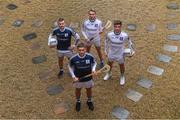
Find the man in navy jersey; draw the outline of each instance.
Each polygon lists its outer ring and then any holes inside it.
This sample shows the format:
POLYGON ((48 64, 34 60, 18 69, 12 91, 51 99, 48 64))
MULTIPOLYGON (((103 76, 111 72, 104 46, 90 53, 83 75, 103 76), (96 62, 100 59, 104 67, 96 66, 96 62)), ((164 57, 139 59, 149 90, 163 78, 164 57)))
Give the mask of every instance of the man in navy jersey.
MULTIPOLYGON (((58 26, 57 28, 53 29, 52 33, 50 34, 50 38, 51 38, 55 37, 57 41, 57 45, 56 48, 57 46, 58 61, 60 70, 58 74, 58 78, 59 77, 63 75, 63 63, 64 57, 67 57, 68 59, 73 56, 73 54, 72 50, 74 49, 78 42, 80 38, 78 34, 75 31, 68 27, 65 27, 65 22, 63 18, 59 18, 57 22, 58 26), (73 45, 71 45, 71 39, 73 35, 75 41, 73 45)), ((49 39, 48 44, 51 47, 55 47, 50 45, 50 41, 49 39)))
POLYGON ((96 75, 96 70, 95 72, 96 67, 96 63, 94 58, 91 54, 87 53, 86 52, 86 48, 84 43, 80 43, 77 47, 78 53, 70 58, 69 65, 69 70, 72 76, 74 84, 72 85, 76 88, 75 92, 77 101, 76 104, 76 111, 80 111, 81 105, 80 98, 81 94, 81 90, 83 87, 86 88, 87 96, 87 104, 89 108, 89 109, 93 111, 94 109, 93 103, 91 97, 92 99, 92 88, 94 85, 94 83, 92 79, 92 76, 86 77, 85 76, 89 74, 93 73, 93 76, 96 75))

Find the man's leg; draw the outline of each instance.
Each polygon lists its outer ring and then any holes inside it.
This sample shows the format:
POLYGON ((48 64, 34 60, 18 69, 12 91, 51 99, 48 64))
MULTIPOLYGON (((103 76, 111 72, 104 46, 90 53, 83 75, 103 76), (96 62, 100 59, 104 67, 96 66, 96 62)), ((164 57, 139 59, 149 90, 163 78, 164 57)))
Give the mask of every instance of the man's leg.
POLYGON ((104 63, 101 51, 101 47, 99 46, 95 46, 96 49, 100 60, 100 67, 101 69, 104 65, 104 63))
POLYGON ((77 102, 76 100, 76 111, 78 111, 79 113, 81 106, 80 98, 81 94, 81 88, 76 88, 75 93, 77 102))
POLYGON ((124 75, 125 71, 125 67, 124 63, 120 63, 122 64, 119 64, 120 72, 121 72, 120 81, 120 85, 124 85, 125 83, 125 76, 124 75))
POLYGON ((92 100, 92 88, 86 88, 87 95, 88 101, 87 99, 87 104, 89 108, 89 109, 93 111, 94 110, 94 106, 92 100))
POLYGON ((63 63, 64 57, 58 57, 58 61, 60 72, 59 70, 58 77, 61 77, 63 74, 63 63))

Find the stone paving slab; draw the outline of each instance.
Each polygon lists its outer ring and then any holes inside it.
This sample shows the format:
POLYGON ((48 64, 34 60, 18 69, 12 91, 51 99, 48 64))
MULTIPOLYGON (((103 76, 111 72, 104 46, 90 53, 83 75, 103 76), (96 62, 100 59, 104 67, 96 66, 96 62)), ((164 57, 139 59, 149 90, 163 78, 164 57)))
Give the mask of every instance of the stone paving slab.
POLYGON ((50 70, 47 70, 40 72, 39 75, 40 80, 44 81, 49 79, 51 74, 52 74, 52 71, 50 70))
POLYGON ((178 47, 177 46, 169 45, 164 45, 163 49, 170 52, 177 52, 178 51, 178 47))
POLYGON ((154 24, 150 24, 146 25, 146 30, 150 32, 154 32, 156 29, 156 25, 154 24))
POLYGON ((154 74, 154 75, 158 75, 159 76, 163 74, 164 70, 164 69, 151 65, 151 67, 150 65, 148 69, 147 70, 148 72, 154 74))
POLYGON ((23 36, 23 39, 27 41, 31 40, 37 37, 37 35, 34 31, 33 33, 30 33, 23 36))
POLYGON ((70 109, 69 104, 66 102, 62 102, 57 104, 54 106, 54 112, 56 115, 65 113, 66 112, 70 109))
POLYGON ((177 29, 177 24, 175 23, 168 23, 167 25, 167 29, 172 30, 173 30, 177 29))
POLYGON ((16 27, 20 27, 24 22, 24 20, 17 19, 19 20, 15 20, 12 24, 12 26, 16 27))
POLYGON ((170 62, 172 58, 166 55, 161 54, 157 54, 159 55, 156 55, 156 59, 160 61, 160 62, 164 62, 169 63, 170 62))
POLYGON ((168 13, 166 17, 169 18, 175 18, 176 17, 176 13, 168 13))
POLYGON ((74 29, 77 29, 79 27, 79 23, 75 23, 71 22, 69 26, 70 27, 74 29))
POLYGON ((129 112, 129 111, 119 106, 114 106, 112 110, 112 116, 117 118, 120 119, 127 119, 130 113, 129 112))
POLYGON ((176 3, 169 3, 167 6, 168 9, 170 9, 174 10, 179 9, 179 5, 176 3))
POLYGON ((129 90, 125 93, 126 97, 135 102, 137 102, 141 99, 143 95, 140 93, 134 90, 131 89, 127 89, 129 90))
POLYGON ((10 10, 14 10, 18 7, 14 4, 9 4, 5 7, 8 8, 10 10))
POLYGON ((64 91, 64 88, 60 85, 50 85, 47 89, 47 93, 50 95, 55 95, 60 93, 64 91))
POLYGON ((143 78, 138 81, 137 82, 138 85, 144 88, 149 89, 151 88, 153 82, 150 80, 143 78))
POLYGON ((176 34, 171 34, 173 35, 168 35, 167 38, 168 40, 179 41, 180 41, 180 35, 176 34))
POLYGON ((36 50, 40 49, 40 47, 39 43, 33 43, 29 48, 32 50, 36 50))
POLYGON ((40 27, 43 23, 43 21, 41 20, 33 20, 32 23, 32 25, 30 26, 35 27, 40 27))
POLYGON ((30 3, 31 3, 32 0, 23 0, 23 1, 25 4, 30 3))
POLYGON ((132 31, 136 31, 137 25, 135 24, 127 24, 127 30, 132 31))
POLYGON ((44 55, 40 56, 39 56, 32 58, 32 62, 35 64, 39 64, 44 62, 47 61, 47 57, 44 55))

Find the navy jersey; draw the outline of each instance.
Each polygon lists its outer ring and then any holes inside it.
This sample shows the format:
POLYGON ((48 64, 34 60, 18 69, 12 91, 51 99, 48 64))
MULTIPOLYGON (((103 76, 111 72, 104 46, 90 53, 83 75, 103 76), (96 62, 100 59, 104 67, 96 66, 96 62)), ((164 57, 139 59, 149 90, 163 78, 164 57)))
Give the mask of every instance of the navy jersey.
POLYGON ((67 27, 66 26, 62 32, 59 28, 55 28, 53 31, 52 35, 55 36, 56 36, 57 40, 57 49, 60 50, 69 50, 69 48, 71 45, 71 40, 72 36, 75 38, 76 42, 80 39, 79 35, 73 30, 71 28, 67 27))
MULTIPOLYGON (((70 69, 71 74, 72 74, 78 78, 81 78, 85 76, 92 73, 92 71, 95 71, 96 63, 94 58, 91 54, 87 53, 82 57, 80 57, 79 54, 77 54, 71 57, 69 65, 72 70, 72 72, 70 69)), ((92 79, 92 76, 91 76, 89 77, 87 77, 79 80, 81 81, 78 82, 84 82, 88 81, 92 79)))

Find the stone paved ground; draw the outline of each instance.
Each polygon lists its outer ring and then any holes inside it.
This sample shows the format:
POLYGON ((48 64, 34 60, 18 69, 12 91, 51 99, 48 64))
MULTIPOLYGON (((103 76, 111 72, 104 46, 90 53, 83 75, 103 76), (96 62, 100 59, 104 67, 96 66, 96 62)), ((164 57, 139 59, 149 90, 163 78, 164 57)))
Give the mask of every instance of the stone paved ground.
MULTIPOLYGON (((130 0, 118 1, 114 0, 108 1, 88 1, 70 0, 66 1, 55 0, 51 1, 47 0, 40 0, 36 1, 28 0, 8 0, 4 1, 0 1, 0 32, 1 36, 0 55, 0 71, 0 119, 9 118, 74 118, 78 119, 83 118, 104 118, 108 119, 117 118, 128 118, 145 119, 150 118, 171 119, 180 118, 180 87, 179 74, 180 68, 179 63, 180 29, 179 25, 180 13, 179 0, 130 0), (117 64, 114 66, 112 79, 108 81, 102 81, 103 74, 94 79, 95 85, 93 92, 93 97, 95 105, 94 112, 89 111, 86 104, 85 90, 82 94, 82 110, 78 113, 74 110, 75 104, 74 90, 72 87, 71 79, 68 74, 66 65, 65 68, 65 74, 62 78, 58 79, 56 75, 58 71, 56 53, 54 49, 49 49, 47 45, 47 37, 50 31, 54 27, 54 23, 60 15, 66 19, 68 25, 72 27, 79 32, 81 22, 86 16, 87 10, 93 5, 96 9, 99 17, 104 23, 108 20, 121 19, 123 22, 123 30, 127 31, 134 41, 136 50, 136 55, 132 58, 126 58, 126 83, 123 87, 119 85, 119 70, 117 64)), ((93 47, 92 53, 97 57, 93 47)))

